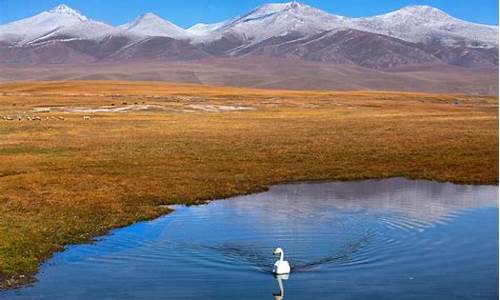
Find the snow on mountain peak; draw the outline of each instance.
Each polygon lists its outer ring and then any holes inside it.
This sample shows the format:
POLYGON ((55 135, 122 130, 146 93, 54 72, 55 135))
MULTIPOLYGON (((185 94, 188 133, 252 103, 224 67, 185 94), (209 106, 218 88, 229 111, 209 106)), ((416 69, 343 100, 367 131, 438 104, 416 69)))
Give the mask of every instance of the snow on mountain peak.
POLYGON ((202 23, 198 23, 187 29, 186 31, 195 36, 205 36, 229 23, 228 21, 224 21, 222 22, 214 23, 210 24, 202 23))
POLYGON ((262 5, 256 8, 249 13, 242 17, 248 16, 252 16, 254 17, 259 15, 263 16, 271 14, 280 13, 290 12, 295 13, 305 13, 313 11, 320 11, 320 10, 304 4, 300 3, 296 1, 284 3, 270 3, 262 5))
POLYGON ((304 7, 308 7, 307 5, 300 3, 296 1, 291 1, 293 2, 281 3, 271 3, 265 4, 257 8, 257 10, 261 10, 276 11, 274 12, 292 9, 299 9, 304 7))
POLYGON ((0 40, 6 40, 11 42, 23 44, 47 35, 50 33, 54 34, 59 30, 70 27, 89 22, 92 22, 89 19, 66 5, 60 5, 49 11, 45 11, 34 16, 0 26, 0 40))
POLYGON ((118 26, 121 28, 127 30, 141 25, 141 23, 146 22, 162 23, 167 20, 165 20, 155 14, 151 12, 149 12, 141 15, 136 18, 132 21, 128 23, 118 26))
POLYGON ((395 11, 384 14, 371 17, 352 19, 351 27, 360 30, 387 35, 407 41, 419 43, 437 42, 445 45, 452 46, 463 45, 475 47, 487 47, 498 46, 498 27, 478 24, 467 22, 456 18, 435 7, 420 5, 404 7, 395 11))
POLYGON ((61 4, 49 11, 49 13, 66 15, 78 18, 79 20, 84 21, 88 20, 88 18, 76 10, 75 10, 64 4, 61 4))
POLYGON ((274 36, 283 36, 291 33, 308 34, 318 33, 322 31, 329 30, 343 22, 345 18, 327 13, 319 9, 295 1, 284 3, 270 3, 262 5, 244 15, 219 24, 224 24, 220 26, 216 26, 198 25, 189 31, 202 33, 206 35, 201 40, 214 40, 227 33, 235 34, 251 43, 255 43, 274 36))
POLYGON ((293 2, 289 2, 288 5, 293 8, 296 8, 301 6, 304 4, 302 4, 297 1, 291 1, 293 2))
POLYGON ((163 20, 162 18, 155 14, 151 12, 147 12, 149 13, 145 13, 138 17, 140 18, 137 18, 141 20, 152 19, 163 20))
MULTIPOLYGON (((52 40, 59 40, 57 41, 80 39, 88 39, 99 40, 111 36, 123 35, 122 31, 112 26, 88 18, 66 5, 62 4, 51 10, 42 12, 34 16, 0 26, 0 41, 7 41, 14 44, 19 45, 37 44, 52 40)), ((129 38, 137 38, 133 35, 128 35, 129 38)))
POLYGON ((119 26, 117 27, 121 29, 132 33, 145 35, 150 36, 162 36, 174 38, 185 39, 189 37, 190 33, 178 26, 168 21, 153 13, 149 12, 142 15, 138 17, 134 20, 128 23, 119 26))
POLYGON ((388 13, 382 16, 391 17, 395 17, 395 16, 412 18, 415 19, 419 19, 424 22, 435 21, 440 21, 442 22, 452 20, 456 20, 452 16, 437 8, 431 6, 421 5, 413 5, 411 6, 407 6, 395 11, 388 13))
POLYGON ((412 13, 421 12, 430 12, 437 11, 442 12, 442 11, 434 7, 426 5, 408 5, 410 6, 406 6, 400 9, 400 11, 404 11, 412 13))
POLYGON ((370 17, 352 18, 335 15, 296 1, 284 3, 270 3, 262 5, 243 15, 215 24, 197 24, 186 30, 168 21, 153 13, 146 13, 117 28, 89 19, 77 11, 64 4, 59 5, 53 9, 28 18, 6 24, 0 26, 0 41, 21 44, 48 38, 65 36, 83 38, 100 38, 111 35, 123 35, 136 39, 154 36, 160 36, 178 39, 190 39, 196 43, 216 40, 226 35, 239 37, 245 44, 257 43, 269 38, 283 36, 291 34, 305 36, 342 28, 348 28, 385 35, 416 43, 437 43, 450 46, 491 47, 498 47, 498 26, 484 25, 468 22, 452 17, 440 9, 424 5, 412 5, 384 14, 370 17))

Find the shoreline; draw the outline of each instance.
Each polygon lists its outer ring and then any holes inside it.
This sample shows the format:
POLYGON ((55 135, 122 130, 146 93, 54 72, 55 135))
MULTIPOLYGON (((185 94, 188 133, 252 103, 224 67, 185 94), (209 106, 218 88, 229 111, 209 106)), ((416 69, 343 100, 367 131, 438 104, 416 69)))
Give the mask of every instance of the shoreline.
POLYGON ((271 187, 281 185, 289 185, 313 183, 319 183, 342 182, 350 181, 354 182, 358 181, 375 180, 380 180, 397 178, 408 179, 406 180, 426 181, 446 184, 461 185, 486 186, 499 186, 498 181, 494 183, 482 182, 476 182, 472 183, 452 181, 444 181, 437 179, 413 178, 397 176, 390 176, 386 177, 378 177, 368 178, 327 180, 329 179, 309 180, 282 182, 274 183, 261 189, 259 188, 249 193, 232 195, 227 197, 201 201, 200 203, 187 205, 182 203, 177 203, 171 204, 166 207, 169 211, 163 214, 144 220, 139 220, 123 226, 111 228, 103 234, 92 237, 91 240, 78 243, 65 245, 62 250, 54 252, 39 265, 36 272, 28 274, 21 274, 10 277, 0 275, 0 292, 9 290, 25 288, 32 284, 36 284, 40 266, 45 263, 53 257, 53 255, 66 251, 68 246, 75 246, 88 244, 92 244, 99 241, 95 240, 110 235, 113 231, 133 225, 142 222, 146 222, 167 216, 175 210, 171 206, 183 205, 187 206, 196 205, 207 205, 214 201, 229 200, 232 198, 242 196, 260 193, 268 191, 271 187))
POLYGON ((400 177, 466 184, 498 184, 498 98, 489 96, 453 95, 372 91, 363 92, 265 90, 178 84, 89 81, 31 82, 0 85, 0 250, 0 271, 5 287, 7 280, 22 281, 36 273, 40 264, 66 245, 88 242, 112 229, 154 218, 169 212, 168 205, 176 204, 195 205, 212 200, 264 191, 272 185, 297 182, 377 179, 400 177), (141 110, 122 109, 141 105, 141 110), (50 110, 45 107, 67 108, 50 110), (115 107, 111 112, 103 108, 115 107), (251 109, 233 110, 242 107, 251 109))

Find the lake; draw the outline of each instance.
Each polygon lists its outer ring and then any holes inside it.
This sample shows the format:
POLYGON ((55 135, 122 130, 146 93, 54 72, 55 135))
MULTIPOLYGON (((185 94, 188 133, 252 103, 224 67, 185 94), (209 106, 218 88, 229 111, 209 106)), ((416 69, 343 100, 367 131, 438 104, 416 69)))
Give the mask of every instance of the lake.
POLYGON ((176 206, 173 213, 163 217, 116 230, 92 244, 71 246, 46 262, 37 277, 39 281, 25 288, 0 292, 0 299, 498 299, 498 186, 475 186, 393 178, 355 182, 305 183, 273 186, 266 192, 217 201, 198 206, 176 206), (271 252, 277 247, 282 247, 293 268, 289 277, 275 278, 270 272, 275 259, 271 252))

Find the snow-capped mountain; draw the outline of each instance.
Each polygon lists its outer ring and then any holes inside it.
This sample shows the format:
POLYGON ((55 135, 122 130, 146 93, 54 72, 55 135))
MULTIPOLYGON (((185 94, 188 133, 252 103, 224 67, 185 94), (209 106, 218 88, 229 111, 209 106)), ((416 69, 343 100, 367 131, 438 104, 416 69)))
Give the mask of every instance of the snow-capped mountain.
POLYGON ((245 14, 214 24, 197 24, 188 29, 184 29, 152 13, 142 15, 128 23, 115 27, 89 18, 64 4, 34 16, 0 26, 0 66, 11 70, 5 74, 14 74, 28 70, 26 79, 44 79, 119 78, 129 80, 169 80, 201 83, 288 88, 357 88, 443 91, 457 93, 461 91, 494 93, 498 92, 498 27, 471 23, 453 17, 438 9, 428 6, 409 6, 393 12, 372 17, 350 18, 331 14, 307 5, 294 2, 265 4, 245 14), (52 74, 46 71, 53 64, 64 65, 65 75, 52 74), (38 65, 43 72, 32 72, 38 65), (415 78, 421 78, 419 83, 415 84, 415 78), (32 66, 18 69, 17 66, 32 66))
POLYGON ((54 31, 60 28, 73 26, 73 25, 87 21, 87 18, 74 10, 65 5, 61 5, 49 11, 46 11, 32 17, 31 17, 0 26, 0 40, 14 42, 18 43, 27 42, 36 38, 54 31))
POLYGON ((451 46, 488 47, 498 46, 498 27, 494 26, 482 25, 464 21, 453 17, 438 9, 428 6, 409 6, 402 9, 382 15, 372 17, 352 19, 350 21, 349 27, 369 32, 382 34, 398 38, 407 41, 421 43, 440 43, 444 45, 451 46))
POLYGON ((270 38, 293 34, 297 36, 310 36, 326 31, 349 28, 390 36, 409 42, 450 46, 462 46, 482 48, 498 47, 498 26, 491 26, 472 23, 455 18, 438 9, 428 6, 409 6, 393 12, 372 17, 356 18, 349 18, 328 13, 310 6, 295 1, 286 3, 274 3, 262 5, 244 15, 214 24, 198 24, 186 30, 152 13, 145 14, 126 24, 115 27, 90 19, 66 5, 60 5, 53 9, 28 18, 0 26, 0 41, 20 45, 57 38, 101 39, 110 35, 125 35, 134 40, 154 36, 159 36, 177 39, 191 39, 195 43, 202 43, 219 39, 227 35, 241 39, 246 44, 254 44, 270 38))
POLYGON ((242 16, 223 22, 215 24, 208 24, 198 25, 189 29, 190 31, 201 32, 201 41, 208 40, 214 40, 226 34, 230 34, 238 36, 247 41, 255 43, 273 37, 280 36, 292 33, 306 35, 310 35, 340 27, 346 22, 347 18, 330 14, 310 6, 293 1, 288 3, 273 3, 263 5, 242 16))
POLYGON ((63 5, 28 18, 0 26, 0 63, 25 63, 29 64, 135 60, 179 60, 233 57, 251 57, 320 61, 326 63, 347 64, 380 70, 405 66, 451 65, 465 67, 498 68, 498 27, 471 23, 453 17, 438 9, 428 6, 411 6, 379 16, 359 18, 350 18, 331 14, 310 6, 294 2, 265 4, 241 16, 212 24, 197 24, 188 29, 184 29, 152 13, 145 14, 128 23, 116 27, 88 18, 70 7, 63 5))
POLYGON ((191 35, 200 37, 201 36, 207 36, 224 26, 225 26, 233 20, 229 20, 231 21, 226 21, 210 24, 202 23, 198 23, 191 27, 186 30, 191 34, 191 35))
POLYGON ((134 20, 128 23, 118 26, 118 28, 123 30, 129 32, 141 35, 152 36, 161 36, 173 38, 178 39, 188 39, 192 36, 188 31, 160 17, 153 13, 147 13, 140 16, 134 20))
POLYGON ((8 42, 17 45, 22 45, 38 43, 51 40, 88 39, 101 39, 107 36, 114 35, 121 35, 122 31, 114 27, 101 22, 95 21, 88 18, 77 11, 65 5, 60 5, 49 11, 46 11, 31 17, 0 26, 0 41, 8 42))
POLYGON ((325 31, 349 28, 385 35, 416 43, 438 43, 446 46, 491 47, 498 47, 498 26, 482 25, 464 21, 453 17, 438 9, 428 6, 409 6, 393 12, 372 17, 360 18, 349 18, 331 14, 304 4, 294 1, 289 3, 267 4, 259 7, 240 17, 216 24, 199 24, 189 29, 199 37, 195 40, 203 42, 209 40, 215 40, 226 34, 238 36, 250 43, 259 42, 268 38, 281 36, 293 33, 303 35, 312 35, 325 31))

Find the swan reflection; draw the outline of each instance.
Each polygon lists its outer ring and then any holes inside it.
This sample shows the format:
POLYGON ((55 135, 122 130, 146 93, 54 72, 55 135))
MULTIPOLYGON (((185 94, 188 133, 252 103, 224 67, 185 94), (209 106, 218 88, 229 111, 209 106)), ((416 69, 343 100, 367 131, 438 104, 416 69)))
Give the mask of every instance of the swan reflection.
POLYGON ((283 280, 288 280, 289 276, 289 274, 283 274, 281 275, 275 275, 275 277, 278 283, 279 289, 279 293, 274 293, 273 296, 275 300, 279 300, 283 299, 285 294, 284 291, 283 280))

